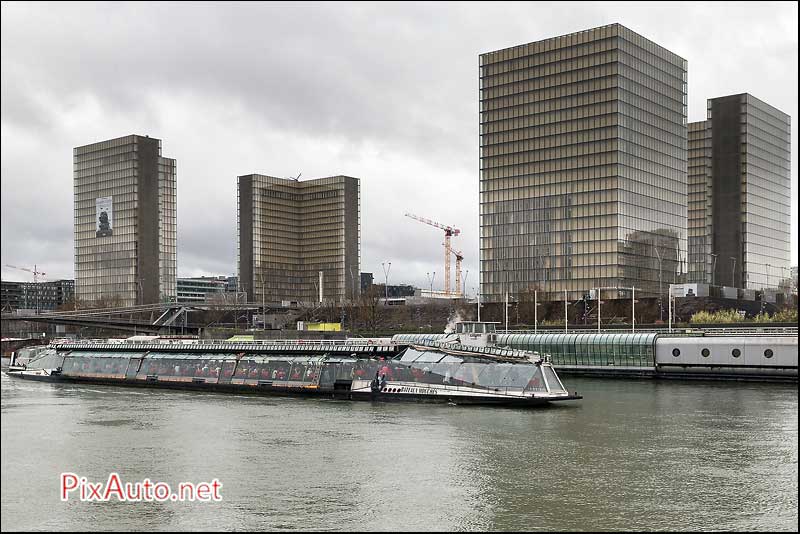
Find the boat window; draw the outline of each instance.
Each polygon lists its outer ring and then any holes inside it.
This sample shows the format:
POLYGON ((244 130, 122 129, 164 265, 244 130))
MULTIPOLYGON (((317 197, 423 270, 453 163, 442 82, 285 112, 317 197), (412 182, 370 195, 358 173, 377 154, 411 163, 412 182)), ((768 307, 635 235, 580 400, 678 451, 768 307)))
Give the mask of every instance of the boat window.
POLYGON ((505 377, 503 379, 501 385, 504 387, 525 388, 534 376, 538 367, 534 365, 525 365, 515 364, 517 365, 512 365, 505 377))
POLYGON ((423 351, 419 357, 414 361, 418 362, 433 363, 440 361, 443 358, 444 354, 438 351, 423 351))
POLYGON ((547 391, 542 375, 541 366, 535 366, 534 372, 526 387, 526 391, 545 392, 547 391))
POLYGON ((476 363, 468 363, 460 365, 455 375, 457 380, 465 385, 478 385, 478 378, 483 369, 486 364, 476 363))
POLYGON ((489 388, 495 388, 500 387, 502 382, 506 375, 510 370, 513 364, 486 364, 483 371, 481 373, 478 378, 478 385, 489 388))
POLYGON ((542 365, 541 367, 546 378, 551 393, 552 392, 565 392, 564 388, 551 366, 547 365, 542 365))
POLYGON ((64 355, 54 350, 48 350, 40 353, 26 364, 26 369, 54 369, 63 366, 64 355))
POLYGON ((375 376, 382 363, 374 360, 360 360, 355 363, 354 379, 367 380, 372 380, 375 376))
POLYGON ((405 351, 402 356, 401 361, 406 362, 413 362, 421 355, 421 351, 419 351, 409 346, 405 351))

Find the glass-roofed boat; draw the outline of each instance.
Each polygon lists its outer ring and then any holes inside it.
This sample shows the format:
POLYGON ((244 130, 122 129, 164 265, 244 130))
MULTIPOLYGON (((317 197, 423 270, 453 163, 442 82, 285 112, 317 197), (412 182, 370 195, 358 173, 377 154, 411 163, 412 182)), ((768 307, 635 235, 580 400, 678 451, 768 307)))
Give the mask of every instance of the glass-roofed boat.
POLYGON ((355 339, 332 341, 261 341, 257 342, 161 340, 110 342, 64 342, 51 345, 25 366, 16 366, 7 373, 17 378, 70 383, 86 382, 113 385, 177 388, 226 392, 248 392, 271 395, 319 396, 354 400, 440 402, 456 404, 492 404, 530 406, 555 401, 581 399, 564 387, 548 359, 534 352, 495 347, 474 334, 476 323, 459 326, 458 333, 436 341, 403 342, 385 339, 355 339))

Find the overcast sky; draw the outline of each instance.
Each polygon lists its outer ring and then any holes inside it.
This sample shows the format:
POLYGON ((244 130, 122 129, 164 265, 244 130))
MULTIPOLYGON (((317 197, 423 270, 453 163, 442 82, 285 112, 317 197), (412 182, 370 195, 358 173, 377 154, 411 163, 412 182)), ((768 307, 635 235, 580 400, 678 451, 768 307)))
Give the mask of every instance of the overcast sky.
POLYGON ((29 275, 4 266, 40 267, 50 280, 73 277, 72 147, 135 133, 162 139, 163 155, 178 160, 178 276, 236 274, 236 176, 251 173, 312 178, 343 174, 361 178, 362 226, 362 269, 382 280, 381 261, 392 261, 389 282, 427 286, 426 272, 436 271, 436 286, 442 284, 442 233, 403 216, 406 210, 463 229, 454 245, 464 251, 468 289, 478 284, 478 53, 618 22, 688 60, 689 121, 705 119, 706 98, 748 92, 792 116, 792 264, 797 265, 797 195, 798 9, 796 3, 499 3, 432 4, 146 3, 2 3, 2 279, 29 280, 29 275))

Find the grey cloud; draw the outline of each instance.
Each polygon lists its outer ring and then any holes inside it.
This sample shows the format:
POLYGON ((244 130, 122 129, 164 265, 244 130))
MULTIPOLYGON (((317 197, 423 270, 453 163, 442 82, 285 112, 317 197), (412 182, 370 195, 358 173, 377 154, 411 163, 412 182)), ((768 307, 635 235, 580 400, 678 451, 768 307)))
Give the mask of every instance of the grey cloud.
MULTIPOLYGON (((797 4, 637 4, 627 3, 285 4, 147 3, 39 4, 4 2, 2 6, 2 257, 70 266, 71 253, 71 148, 133 132, 162 138, 164 155, 178 159, 179 201, 179 274, 228 273, 236 270, 236 175, 252 172, 313 177, 342 173, 362 177, 362 270, 379 271, 382 259, 393 259, 394 280, 427 285, 425 272, 442 270, 436 232, 401 216, 406 210, 464 228, 462 245, 471 274, 478 269, 478 53, 618 21, 689 60, 689 120, 703 119, 706 98, 745 90, 797 117, 797 4), (710 24, 710 16, 721 11, 726 15, 710 24), (25 219, 38 212, 36 225, 25 219), (47 244, 29 248, 23 242, 47 244)), ((796 200, 793 209, 793 237, 796 242, 796 200)), ((796 152, 793 148, 793 180, 796 184, 796 152)))

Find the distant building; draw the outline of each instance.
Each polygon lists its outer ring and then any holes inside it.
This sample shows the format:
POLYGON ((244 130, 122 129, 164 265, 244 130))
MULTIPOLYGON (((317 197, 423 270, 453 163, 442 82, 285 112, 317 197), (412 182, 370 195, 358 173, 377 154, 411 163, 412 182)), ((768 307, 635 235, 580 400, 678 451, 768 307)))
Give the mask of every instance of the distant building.
POLYGON ((563 299, 565 290, 573 301, 594 287, 635 287, 641 296, 665 293, 669 283, 680 282, 686 266, 687 121, 687 60, 621 25, 613 24, 482 54, 479 58, 480 154, 480 289, 485 301, 501 301, 506 291, 513 295, 538 290, 540 299, 563 299))
POLYGON ((201 277, 197 278, 177 278, 177 303, 202 303, 208 300, 209 295, 217 295, 226 292, 228 284, 226 278, 222 277, 201 277))
POLYGON ((4 281, 0 282, 0 308, 4 312, 13 311, 18 309, 37 310, 45 312, 55 311, 64 305, 71 304, 74 300, 74 280, 57 280, 49 282, 20 282, 4 281))
POLYGON ((176 298, 176 160, 162 157, 160 139, 130 135, 75 148, 73 152, 74 195, 75 281, 77 298, 88 305, 104 302, 124 306, 172 301, 176 298))
POLYGON ((707 120, 689 124, 689 272, 691 281, 749 289, 777 288, 790 270, 790 116, 746 93, 708 99, 707 120))
POLYGON ((366 293, 370 288, 373 284, 373 273, 362 272, 360 275, 360 285, 361 293, 366 293))
MULTIPOLYGON (((399 285, 388 285, 388 297, 391 298, 410 297, 415 295, 415 289, 412 285, 401 284, 399 285)), ((386 296, 386 285, 381 283, 382 284, 373 284, 373 286, 376 290, 379 296, 386 296)))
POLYGON ((358 178, 339 176, 303 181, 253 174, 238 177, 238 262, 240 290, 245 292, 249 300, 255 302, 299 301, 308 303, 322 300, 338 302, 358 296, 360 286, 358 278, 360 270, 360 183, 358 178))

